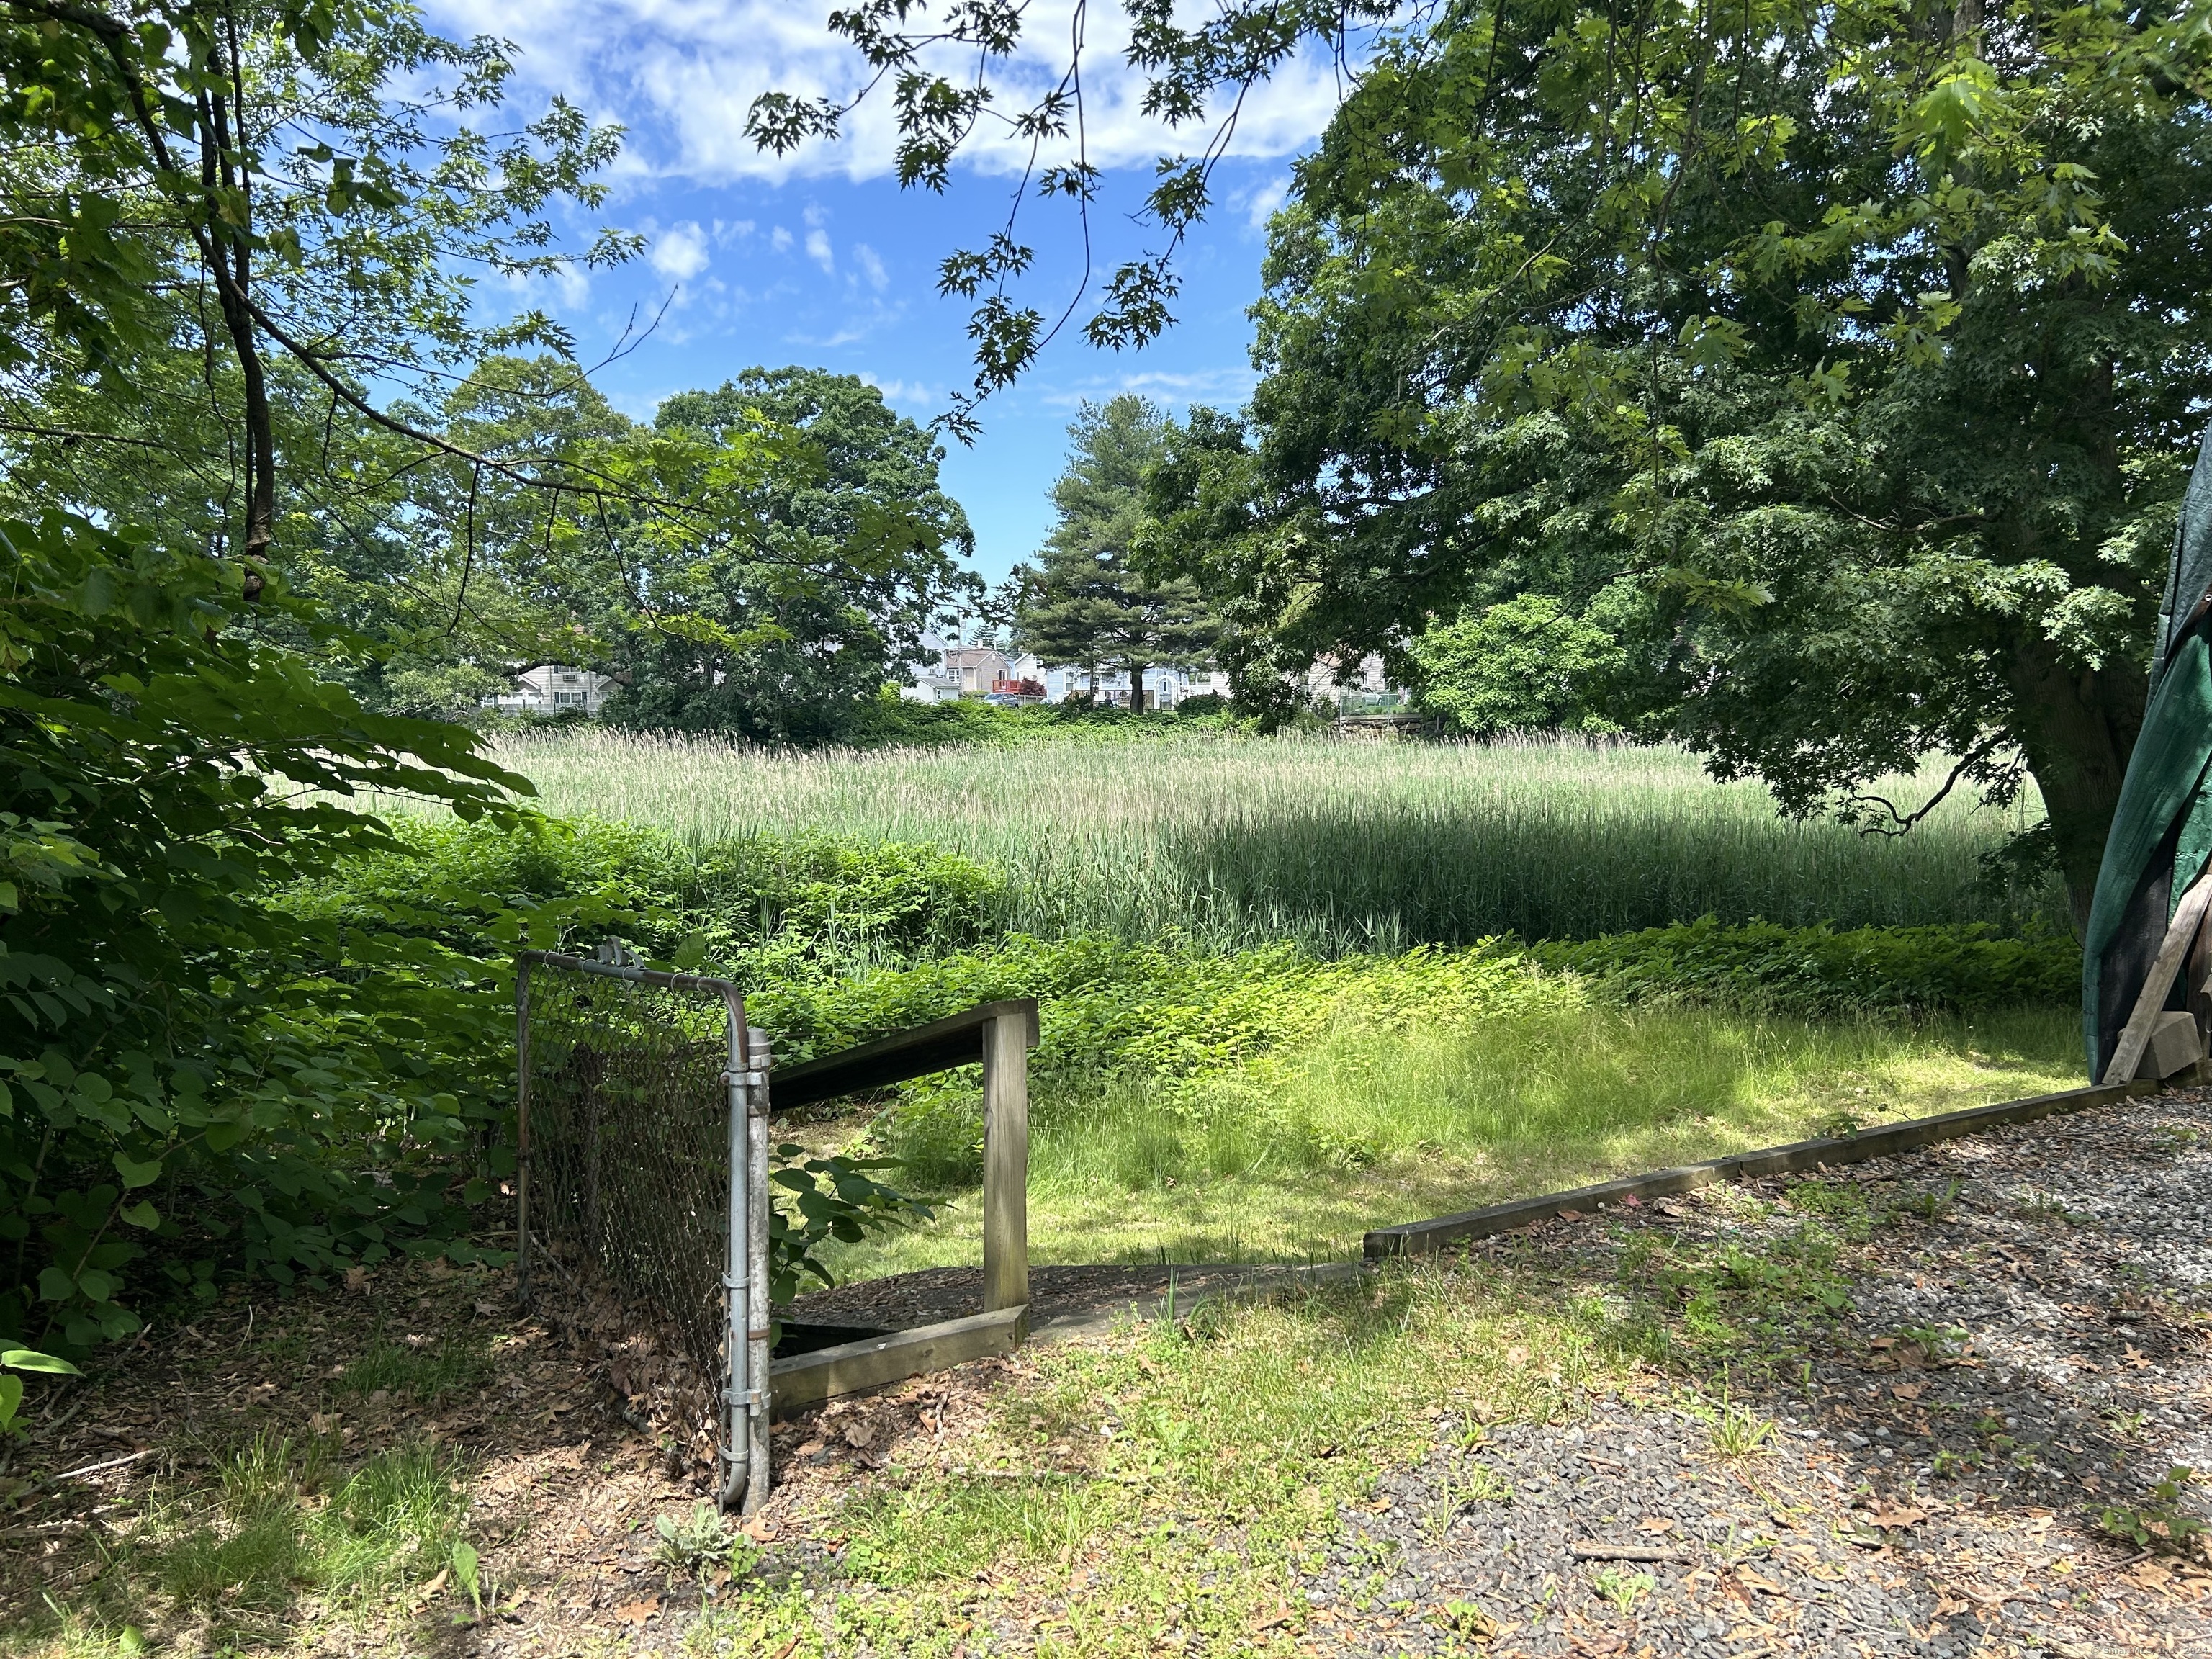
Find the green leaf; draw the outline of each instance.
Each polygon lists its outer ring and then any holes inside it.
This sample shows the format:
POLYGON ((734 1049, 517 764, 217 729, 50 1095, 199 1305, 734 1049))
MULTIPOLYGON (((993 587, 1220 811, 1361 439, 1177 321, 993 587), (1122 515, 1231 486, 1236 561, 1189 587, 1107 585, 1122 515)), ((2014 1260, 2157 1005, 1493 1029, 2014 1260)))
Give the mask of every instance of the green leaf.
POLYGON ((155 1206, 149 1201, 143 1201, 119 1211, 119 1218, 131 1226, 150 1231, 159 1228, 161 1218, 155 1206))
POLYGON ((150 1161, 142 1163, 132 1159, 126 1154, 119 1151, 113 1155, 112 1163, 127 1189, 149 1186, 161 1176, 163 1161, 158 1157, 150 1161))
POLYGON ((64 1358, 27 1348, 0 1348, 0 1367, 27 1371, 76 1376, 82 1375, 77 1367, 64 1358))

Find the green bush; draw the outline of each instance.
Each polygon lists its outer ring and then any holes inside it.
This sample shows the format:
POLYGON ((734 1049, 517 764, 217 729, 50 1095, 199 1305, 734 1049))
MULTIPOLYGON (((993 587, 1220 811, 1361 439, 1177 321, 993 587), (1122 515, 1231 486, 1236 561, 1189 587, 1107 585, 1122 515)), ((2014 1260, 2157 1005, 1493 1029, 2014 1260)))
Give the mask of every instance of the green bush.
POLYGON ((654 829, 586 819, 563 823, 535 818, 501 823, 407 820, 394 825, 390 846, 352 859, 341 872, 297 885, 283 900, 292 915, 406 931, 469 952, 497 949, 501 915, 559 904, 594 906, 596 914, 626 913, 633 942, 654 957, 686 956, 749 986, 775 978, 899 965, 976 943, 1001 895, 1002 880, 976 863, 927 845, 857 842, 819 833, 756 836, 701 849, 654 829))
POLYGON ((1597 981, 1606 995, 1629 1000, 1666 994, 1815 1014, 1886 1010, 1968 1012, 2008 1006, 2068 1002, 2079 994, 2080 950, 2075 940, 2043 931, 2008 939, 1984 924, 1835 929, 1825 926, 1790 928, 1762 923, 1726 927, 1708 917, 1698 921, 1577 942, 1547 942, 1528 947, 1528 958, 1549 970, 1577 972, 1597 981))
POLYGON ((240 563, 184 554, 56 514, 38 525, 0 524, 12 598, 0 620, 0 1335, 76 1351, 135 1331, 157 1239, 167 1293, 210 1293, 219 1265, 240 1266, 281 1282, 383 1256, 406 1237, 459 1240, 498 1164, 484 1157, 511 1090, 497 1004, 500 965, 341 917, 307 919, 279 910, 272 896, 390 844, 384 825, 331 799, 372 789, 442 799, 463 817, 514 816, 507 790, 530 787, 486 761, 465 728, 374 715, 262 636, 269 627, 318 628, 270 573, 257 602, 246 599, 240 563))

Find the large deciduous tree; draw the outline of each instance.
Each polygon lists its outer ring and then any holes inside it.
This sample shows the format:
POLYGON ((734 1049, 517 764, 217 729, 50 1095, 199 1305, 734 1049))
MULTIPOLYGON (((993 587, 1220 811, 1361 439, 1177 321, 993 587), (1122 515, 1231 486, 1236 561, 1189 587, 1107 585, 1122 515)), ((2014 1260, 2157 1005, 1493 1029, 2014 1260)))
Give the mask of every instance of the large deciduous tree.
POLYGON ((639 526, 637 576, 625 599, 618 651, 631 684, 613 713, 622 721, 659 726, 728 730, 771 742, 822 742, 848 729, 854 709, 921 657, 921 635, 981 586, 957 561, 973 553, 974 536, 963 513, 939 482, 942 450, 922 428, 890 410, 878 390, 854 376, 795 367, 751 370, 714 390, 678 393, 658 408, 650 447, 667 464, 691 453, 700 463, 775 434, 766 465, 693 493, 714 523, 665 520, 639 526))
POLYGON ((1016 643, 1048 664, 1096 668, 1106 663, 1122 666, 1130 676, 1132 710, 1142 708, 1144 671, 1151 665, 1200 660, 1208 657, 1218 629, 1190 578, 1151 568, 1143 556, 1147 528, 1146 473, 1162 459, 1170 422, 1147 399, 1126 392, 1101 404, 1086 403, 1069 430, 1070 453, 1052 492, 1057 518, 1035 565, 1015 573, 1018 596, 1013 618, 1016 643))
MULTIPOLYGON (((2142 704, 2148 631, 2191 439, 2212 395, 2204 283, 2212 11, 2204 0, 2030 6, 1981 0, 1659 0, 1632 9, 1577 0, 1459 0, 1381 44, 1277 222, 1261 319, 1256 454, 1240 462, 1215 424, 1173 459, 1195 486, 1179 514, 1230 613, 1232 655, 1248 666, 1403 644, 1432 617, 1537 590, 1640 620, 1644 720, 1698 745, 1721 775, 1762 774, 1792 811, 1830 806, 1890 830, 1911 819, 1873 795, 1876 778, 1938 751, 1999 799, 2032 775, 2049 811, 2048 843, 2079 905, 2085 902, 2142 704)), ((1173 120, 1215 119, 1310 39, 1337 43, 1375 7, 1231 0, 1187 30, 1169 8, 1132 1, 1131 66, 1147 79, 1147 106, 1173 120)), ((942 189, 951 156, 994 108, 990 72, 1020 33, 1018 7, 953 8, 945 27, 977 52, 972 83, 928 71, 929 30, 903 7, 841 12, 840 25, 895 88, 906 180, 942 189)), ((1168 234, 1159 257, 1113 287, 1092 337, 1119 347, 1164 325, 1173 247, 1205 206, 1220 125, 1200 156, 1165 159, 1150 210, 1168 234)), ((1030 362, 1040 328, 1005 295, 1029 250, 1005 239, 946 261, 949 290, 987 295, 975 322, 981 392, 1030 362)), ((757 109, 757 135, 780 147, 835 128, 846 106, 772 97, 757 109)), ((1068 125, 1070 100, 1056 94, 1019 118, 1048 142, 1068 125)), ((1087 203, 1095 174, 1039 174, 1087 203)))
POLYGON ((1629 22, 1582 4, 1468 5, 1390 52, 1342 109, 1274 229, 1261 317, 1253 525, 1217 550, 1295 654, 1399 644, 1462 597, 1547 592, 1623 622, 1644 667, 1635 714, 1702 750, 1721 776, 1759 774, 1792 810, 1833 805, 1870 826, 1905 827, 1874 782, 1936 751, 2000 799, 2032 775, 2048 809, 2052 849, 2079 905, 2087 895, 2144 701, 2143 657, 2195 427, 2212 398, 2212 311, 2203 281, 2212 195, 2203 7, 1659 6, 1629 22))

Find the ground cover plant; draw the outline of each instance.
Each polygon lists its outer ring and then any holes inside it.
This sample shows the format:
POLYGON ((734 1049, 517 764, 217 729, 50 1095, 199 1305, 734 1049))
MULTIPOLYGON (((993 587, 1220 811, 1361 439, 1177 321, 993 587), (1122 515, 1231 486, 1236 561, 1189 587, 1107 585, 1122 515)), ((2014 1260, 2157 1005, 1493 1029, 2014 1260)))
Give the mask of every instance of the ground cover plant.
MULTIPOLYGON (((1041 1261, 1303 1259, 1354 1254, 1367 1227, 1897 1115, 1912 1115, 2067 1086, 2074 1060, 2063 1000, 2079 970, 2071 940, 2042 931, 2002 937, 1984 923, 1844 929, 1698 923, 1582 939, 1324 954, 1289 941, 1237 951, 1187 937, 999 934, 1009 883, 998 871, 936 846, 866 841, 811 828, 706 844, 635 824, 576 821, 483 827, 402 820, 396 846, 290 895, 305 916, 422 925, 455 950, 490 948, 478 924, 439 896, 492 893, 505 905, 623 907, 646 950, 735 977, 787 1063, 1003 997, 1036 996, 1042 1006, 1042 1044, 1032 1059, 1031 1243, 1041 1261)), ((974 1257, 981 1146, 973 1067, 854 1104, 792 1132, 811 1151, 897 1159, 899 1185, 931 1200, 932 1218, 824 1254, 838 1277, 963 1262, 974 1257)))

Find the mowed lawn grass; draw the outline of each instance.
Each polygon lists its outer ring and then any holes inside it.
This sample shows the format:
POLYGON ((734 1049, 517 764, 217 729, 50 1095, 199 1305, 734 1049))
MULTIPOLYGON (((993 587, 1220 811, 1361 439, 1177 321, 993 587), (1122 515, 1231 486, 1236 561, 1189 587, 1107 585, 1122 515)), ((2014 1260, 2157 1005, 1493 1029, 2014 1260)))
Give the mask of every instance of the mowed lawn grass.
MULTIPOLYGON (((1961 792, 1905 837, 1866 836, 1833 821, 1783 819, 1761 784, 1716 785, 1684 750, 1558 739, 1449 744, 1196 735, 1118 744, 1041 744, 1026 747, 778 753, 704 738, 656 738, 586 728, 497 739, 496 758, 533 781, 549 812, 651 823, 704 846, 762 833, 824 830, 863 840, 933 843, 1003 871, 1009 883, 1001 919, 1009 929, 1048 938, 1089 932, 1146 940, 1176 933, 1206 948, 1234 950, 1290 939, 1327 953, 1466 943, 1508 933, 1533 939, 1580 939, 1715 915, 1725 921, 1894 925, 2015 919, 2031 909, 2057 916, 2052 892, 2008 890, 1984 879, 1982 857, 2042 812, 2033 799, 2000 811, 1961 792)), ((1925 798, 1940 774, 1883 786, 1902 807, 1925 798)))
MULTIPOLYGON (((1269 1066, 1263 1079, 1237 1074, 1176 1091, 1126 1078, 1105 1082, 1089 1097, 1040 1099, 1033 1113, 1029 1226, 1032 1259, 1040 1262, 1313 1261, 1357 1257, 1365 1230, 1837 1130, 2072 1087, 2079 1082, 2078 1029, 2069 1011, 2028 1008, 1974 1018, 1807 1019, 1694 1007, 1602 1008, 1566 999, 1559 1006, 1434 1030, 1336 1032, 1269 1066)), ((979 1260, 981 1191, 964 1184, 936 1193, 933 1220, 839 1252, 830 1264, 841 1280, 979 1260)), ((883 1131, 858 1117, 811 1126, 802 1137, 819 1148, 873 1146, 883 1131)))

